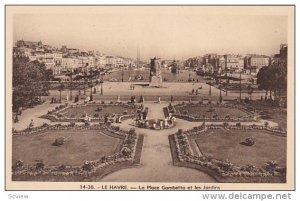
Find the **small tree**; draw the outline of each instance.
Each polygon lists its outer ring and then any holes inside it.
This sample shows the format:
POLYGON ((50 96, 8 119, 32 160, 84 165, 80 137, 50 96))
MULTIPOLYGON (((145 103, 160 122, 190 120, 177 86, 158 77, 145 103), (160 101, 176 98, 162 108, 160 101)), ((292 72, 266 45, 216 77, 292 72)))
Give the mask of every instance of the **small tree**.
POLYGON ((55 146, 62 146, 65 142, 65 137, 59 137, 57 138, 56 138, 53 144, 55 146))

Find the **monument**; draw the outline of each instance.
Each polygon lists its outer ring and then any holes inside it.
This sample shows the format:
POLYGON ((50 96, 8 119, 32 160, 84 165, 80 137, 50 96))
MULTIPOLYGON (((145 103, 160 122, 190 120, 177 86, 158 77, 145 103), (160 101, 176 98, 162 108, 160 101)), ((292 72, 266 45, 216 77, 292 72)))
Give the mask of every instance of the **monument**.
POLYGON ((150 66, 150 82, 149 86, 152 87, 162 87, 162 80, 161 67, 161 63, 159 58, 153 57, 155 58, 151 59, 150 66))

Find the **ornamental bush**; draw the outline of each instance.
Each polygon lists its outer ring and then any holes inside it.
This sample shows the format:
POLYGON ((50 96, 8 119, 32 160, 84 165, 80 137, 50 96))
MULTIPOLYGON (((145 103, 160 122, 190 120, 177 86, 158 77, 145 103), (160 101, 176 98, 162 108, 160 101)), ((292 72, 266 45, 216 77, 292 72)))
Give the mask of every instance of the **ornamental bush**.
POLYGON ((277 161, 269 161, 265 164, 264 169, 270 172, 275 170, 278 166, 278 165, 277 161))
POLYGON ((254 139, 252 138, 246 138, 243 144, 247 146, 253 146, 255 143, 254 139))
POLYGON ((57 138, 56 138, 53 144, 55 146, 62 146, 65 142, 65 137, 59 137, 57 138))
POLYGON ((62 171, 66 169, 66 166, 65 165, 61 165, 58 167, 59 171, 62 171))
POLYGON ((129 133, 130 135, 135 134, 136 134, 135 129, 134 128, 130 128, 129 133))
POLYGON ((24 161, 20 160, 17 160, 15 163, 15 167, 18 168, 22 168, 24 164, 24 161))
POLYGON ((91 171, 93 169, 93 165, 91 163, 87 162, 86 161, 82 167, 83 170, 87 171, 91 171))
POLYGON ((41 170, 44 169, 45 165, 43 161, 41 160, 39 160, 36 164, 36 166, 35 166, 37 170, 41 170))
POLYGON ((131 155, 132 151, 127 147, 123 147, 121 150, 122 155, 126 157, 129 157, 131 155))

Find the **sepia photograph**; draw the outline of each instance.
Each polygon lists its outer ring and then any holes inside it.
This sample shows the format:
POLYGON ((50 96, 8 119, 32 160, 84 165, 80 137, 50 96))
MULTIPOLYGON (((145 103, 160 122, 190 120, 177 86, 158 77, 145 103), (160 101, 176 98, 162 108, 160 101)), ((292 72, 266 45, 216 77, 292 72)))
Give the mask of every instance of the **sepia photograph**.
POLYGON ((203 190, 295 190, 295 131, 294 127, 295 39, 295 6, 256 6, 152 5, 39 6, 31 5, 25 6, 5 5, 6 106, 5 163, 6 190, 15 190, 203 190))

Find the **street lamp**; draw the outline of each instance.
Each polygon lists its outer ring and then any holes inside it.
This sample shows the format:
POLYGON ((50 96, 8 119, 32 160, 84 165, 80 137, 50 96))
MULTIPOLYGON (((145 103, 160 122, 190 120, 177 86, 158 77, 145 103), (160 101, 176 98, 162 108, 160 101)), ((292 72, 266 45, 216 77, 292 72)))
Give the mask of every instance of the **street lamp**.
POLYGON ((91 86, 90 93, 90 101, 94 100, 93 99, 92 90, 93 84, 92 73, 92 69, 90 69, 90 88, 91 86))
POLYGON ((226 79, 227 77, 226 82, 225 88, 226 94, 225 94, 227 97, 227 91, 229 80, 227 75, 227 71, 226 73, 226 79))
POLYGON ((73 71, 71 68, 70 77, 71 82, 70 89, 70 101, 72 101, 72 97, 73 83, 73 71))
POLYGON ((100 83, 101 89, 100 94, 103 95, 103 82, 104 84, 103 74, 101 74, 101 78, 100 83))
POLYGON ((121 74, 122 78, 121 77, 123 83, 124 81, 124 67, 122 65, 122 70, 121 74))
POLYGON ((242 91, 241 84, 241 75, 242 71, 240 71, 240 103, 242 99, 241 96, 242 91))
POLYGON ((86 81, 87 73, 87 69, 88 63, 86 63, 84 71, 84 95, 86 95, 86 81))
POLYGON ((220 93, 219 100, 221 104, 222 101, 222 93, 221 92, 222 88, 220 87, 222 87, 221 82, 221 76, 219 81, 220 83, 219 82, 220 89, 220 93))

